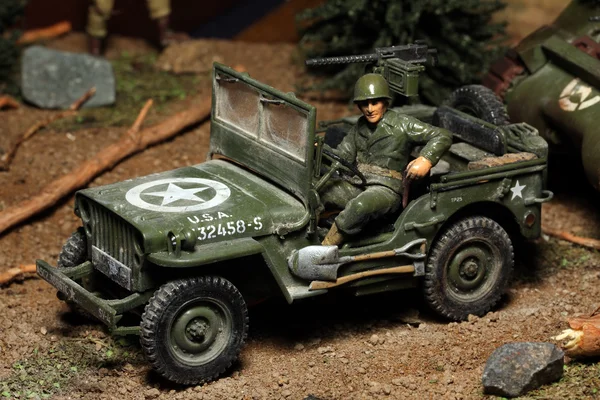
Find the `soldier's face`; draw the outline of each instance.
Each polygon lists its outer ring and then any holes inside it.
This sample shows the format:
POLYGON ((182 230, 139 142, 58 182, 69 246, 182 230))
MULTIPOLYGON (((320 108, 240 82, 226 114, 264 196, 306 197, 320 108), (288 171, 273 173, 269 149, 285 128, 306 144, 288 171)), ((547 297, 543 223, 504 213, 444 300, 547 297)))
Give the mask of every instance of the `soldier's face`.
POLYGON ((383 116, 387 109, 387 102, 383 99, 370 99, 357 102, 358 107, 365 117, 369 123, 375 124, 379 122, 383 116))

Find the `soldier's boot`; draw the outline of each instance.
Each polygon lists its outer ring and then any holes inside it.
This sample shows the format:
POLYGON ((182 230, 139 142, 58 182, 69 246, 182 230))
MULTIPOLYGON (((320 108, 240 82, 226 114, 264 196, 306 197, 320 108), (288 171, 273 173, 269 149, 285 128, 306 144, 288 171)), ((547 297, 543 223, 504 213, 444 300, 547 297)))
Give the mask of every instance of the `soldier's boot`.
POLYGON ((102 46, 103 42, 102 38, 95 37, 91 35, 88 35, 88 46, 90 54, 94 55, 95 56, 100 56, 102 52, 102 46))
POLYGON ((331 227, 321 244, 325 246, 326 245, 334 245, 338 246, 342 243, 344 239, 344 235, 340 232, 339 231, 337 226, 335 222, 334 222, 331 227))
POLYGON ((172 44, 182 42, 190 39, 189 35, 183 32, 177 32, 170 30, 169 25, 169 15, 156 19, 159 33, 160 46, 164 48, 172 44))

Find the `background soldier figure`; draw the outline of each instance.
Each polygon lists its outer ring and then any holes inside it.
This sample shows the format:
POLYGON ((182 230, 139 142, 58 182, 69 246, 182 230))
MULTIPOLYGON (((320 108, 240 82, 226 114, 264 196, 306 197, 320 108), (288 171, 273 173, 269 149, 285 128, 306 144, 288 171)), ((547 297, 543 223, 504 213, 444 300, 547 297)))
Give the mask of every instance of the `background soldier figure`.
POLYGON ((388 109, 391 98, 388 82, 379 74, 372 73, 360 77, 355 85, 353 100, 363 114, 337 148, 333 152, 352 163, 356 163, 368 182, 365 187, 350 181, 340 179, 332 180, 325 186, 321 196, 324 205, 343 208, 322 243, 324 245, 338 245, 343 242, 345 235, 358 234, 367 223, 384 215, 398 210, 401 204, 403 185, 401 172, 406 168, 407 179, 420 178, 426 175, 452 143, 452 136, 449 131, 424 123, 417 119, 388 109), (424 145, 418 158, 408 163, 411 150, 418 145, 424 145))
MULTIPOLYGON (((89 36, 89 52, 95 55, 100 55, 102 50, 102 41, 107 35, 107 30, 106 26, 112 12, 115 0, 91 0, 88 16, 87 28, 87 32, 89 36)), ((169 29, 169 16, 171 13, 170 0, 146 0, 150 16, 152 20, 156 21, 159 33, 160 45, 164 47, 174 42, 185 40, 190 38, 187 34, 179 32, 174 32, 169 29)))

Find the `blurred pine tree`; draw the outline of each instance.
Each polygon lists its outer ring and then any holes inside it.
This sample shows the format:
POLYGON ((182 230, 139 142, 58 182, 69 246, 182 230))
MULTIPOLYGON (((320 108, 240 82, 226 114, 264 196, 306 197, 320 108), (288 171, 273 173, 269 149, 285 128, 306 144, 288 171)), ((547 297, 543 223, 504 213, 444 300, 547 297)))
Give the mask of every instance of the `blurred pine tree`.
MULTIPOLYGON (((409 44, 417 40, 424 40, 427 45, 438 50, 438 63, 435 67, 428 66, 420 81, 420 92, 422 101, 437 104, 446 98, 453 89, 463 85, 477 83, 493 61, 503 54, 506 49, 503 45, 506 39, 505 23, 492 23, 492 15, 506 6, 501 0, 329 0, 317 8, 305 10, 297 16, 301 38, 300 47, 307 58, 352 55, 372 52, 375 47, 409 44)), ((317 74, 325 73, 330 77, 311 89, 340 89, 350 96, 355 81, 364 71, 364 65, 352 64, 314 68, 310 71, 317 74)))
POLYGON ((18 91, 18 86, 14 78, 15 68, 19 55, 19 49, 16 42, 21 33, 16 30, 9 32, 9 28, 23 15, 25 10, 26 0, 0 0, 0 93, 5 93, 16 94, 18 91))

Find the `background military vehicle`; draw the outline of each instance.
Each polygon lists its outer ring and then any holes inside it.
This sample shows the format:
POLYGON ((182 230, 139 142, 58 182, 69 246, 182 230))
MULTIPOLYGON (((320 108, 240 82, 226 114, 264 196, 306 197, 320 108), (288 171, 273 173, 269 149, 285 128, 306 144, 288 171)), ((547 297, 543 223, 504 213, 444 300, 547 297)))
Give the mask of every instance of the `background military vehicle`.
POLYGON ((483 83, 503 98, 511 121, 528 123, 535 127, 549 143, 552 151, 580 154, 586 176, 596 190, 600 190, 600 137, 598 133, 597 124, 600 114, 600 35, 600 8, 597 1, 573 0, 551 25, 542 27, 524 39, 518 46, 508 51, 505 57, 494 64, 483 83))
MULTIPOLYGON (((406 209, 379 221, 341 248, 320 246, 320 227, 328 221, 320 213, 319 188, 342 168, 355 175, 355 166, 326 160, 322 137, 316 134, 316 108, 290 94, 282 92, 217 63, 213 71, 213 102, 209 159, 205 163, 77 192, 74 211, 82 219, 82 226, 65 244, 56 268, 39 259, 38 274, 59 290, 61 298, 84 309, 107 325, 114 334, 139 334, 143 352, 156 370, 167 379, 188 385, 211 380, 226 370, 238 356, 248 332, 248 305, 260 298, 279 295, 291 302, 336 291, 358 296, 421 285, 426 302, 443 317, 456 321, 487 313, 501 297, 508 284, 514 261, 513 240, 520 236, 531 239, 540 236, 541 204, 553 196, 543 188, 548 146, 532 127, 523 123, 498 127, 449 107, 410 106, 401 110, 453 131, 455 142, 431 177, 412 189, 406 209)), ((351 118, 337 122, 342 128, 353 123, 351 118)))

